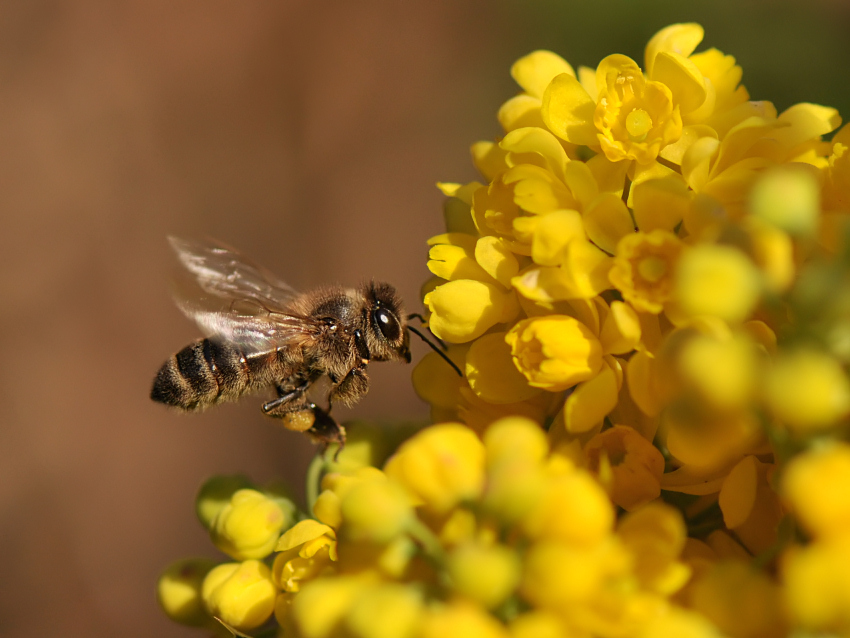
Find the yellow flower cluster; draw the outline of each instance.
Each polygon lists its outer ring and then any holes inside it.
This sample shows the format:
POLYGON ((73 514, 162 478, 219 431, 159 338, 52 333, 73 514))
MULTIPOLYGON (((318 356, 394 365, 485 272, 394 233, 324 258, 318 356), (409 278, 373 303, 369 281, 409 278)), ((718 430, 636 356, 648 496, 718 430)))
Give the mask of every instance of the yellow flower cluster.
POLYGON ((431 405, 434 424, 398 444, 365 425, 351 426, 351 441, 336 462, 314 461, 307 511, 300 513, 281 489, 258 489, 240 477, 220 477, 204 485, 196 508, 215 545, 236 562, 183 559, 167 570, 158 584, 161 605, 173 620, 209 629, 310 638, 439 638, 466 635, 499 638, 850 635, 850 444, 845 442, 850 426, 850 126, 823 140, 841 124, 835 109, 800 103, 779 114, 770 102, 750 101, 734 58, 712 49, 696 53, 704 32, 696 23, 664 28, 649 41, 642 66, 624 55, 609 55, 594 69, 572 66, 556 54, 540 50, 518 60, 510 71, 522 90, 497 111, 505 136, 472 145, 472 158, 485 183, 439 184, 446 197, 446 232, 429 240, 430 279, 423 291, 429 326, 463 376, 433 352, 413 370, 414 388, 431 405))

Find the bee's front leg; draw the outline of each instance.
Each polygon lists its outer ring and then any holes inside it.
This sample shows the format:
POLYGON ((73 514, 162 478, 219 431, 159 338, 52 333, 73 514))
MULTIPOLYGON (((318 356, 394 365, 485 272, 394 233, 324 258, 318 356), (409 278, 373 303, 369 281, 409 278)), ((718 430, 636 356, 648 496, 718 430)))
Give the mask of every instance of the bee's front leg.
POLYGON ((332 388, 328 396, 329 407, 328 412, 330 411, 330 406, 337 400, 348 406, 352 405, 368 392, 369 380, 365 364, 352 368, 341 381, 332 388))

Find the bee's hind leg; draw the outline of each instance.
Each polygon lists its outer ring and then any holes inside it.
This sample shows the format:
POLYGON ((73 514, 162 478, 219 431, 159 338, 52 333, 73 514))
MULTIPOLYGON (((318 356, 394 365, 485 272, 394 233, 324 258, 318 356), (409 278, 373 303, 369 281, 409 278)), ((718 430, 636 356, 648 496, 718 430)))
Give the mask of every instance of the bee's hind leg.
POLYGON ((311 440, 321 446, 321 454, 325 454, 330 444, 335 443, 339 444, 334 456, 334 462, 336 462, 340 453, 344 447, 346 442, 346 432, 344 427, 340 424, 327 412, 314 404, 310 404, 309 408, 312 412, 314 420, 312 427, 305 432, 311 440))

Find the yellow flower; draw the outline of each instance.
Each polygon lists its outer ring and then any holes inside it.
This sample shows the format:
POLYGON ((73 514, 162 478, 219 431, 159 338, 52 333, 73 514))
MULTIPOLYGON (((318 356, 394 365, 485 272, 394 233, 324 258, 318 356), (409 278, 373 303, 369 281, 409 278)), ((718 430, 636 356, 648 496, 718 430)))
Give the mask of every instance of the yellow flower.
POLYGON ((631 511, 648 502, 657 498, 660 494, 660 479, 664 469, 664 458, 654 446, 630 426, 616 425, 592 437, 584 448, 584 452, 588 460, 588 468, 593 472, 597 473, 602 483, 609 489, 612 501, 617 505, 631 511))
POLYGON ((427 428, 407 440, 385 466, 387 476, 397 481, 429 508, 437 512, 446 512, 461 501, 475 498, 482 492, 484 477, 484 446, 473 432, 460 424, 442 424, 427 428))
POLYGON ((430 312, 429 327, 436 336, 452 343, 464 343, 479 337, 497 323, 509 321, 515 316, 518 310, 515 298, 512 293, 505 293, 497 285, 469 279, 458 279, 439 286, 425 296, 424 301, 430 312))
POLYGON ((752 638, 787 636, 780 589, 768 576, 742 561, 725 561, 712 566, 693 586, 690 594, 692 607, 706 617, 719 629, 729 635, 752 638))
POLYGON ((738 249, 729 246, 701 244, 684 252, 677 268, 675 286, 676 299, 687 316, 714 316, 731 323, 741 322, 748 319, 759 300, 761 292, 761 278, 752 261, 738 249))
POLYGON ((497 620, 479 607, 465 602, 458 601, 442 606, 431 608, 425 616, 419 632, 420 638, 445 638, 449 636, 467 636, 479 638, 508 638, 507 631, 497 620))
POLYGON ((399 485, 387 480, 365 480, 353 486, 341 500, 342 528, 347 538, 357 541, 362 540, 382 544, 388 543, 404 531, 412 519, 413 515, 409 497, 399 485))
POLYGON ((277 592, 268 567, 258 560, 247 560, 241 563, 226 563, 213 568, 204 579, 202 587, 202 596, 209 613, 238 630, 245 631, 258 627, 271 617, 274 608, 277 592))
POLYGON ((262 558, 271 553, 275 546, 282 530, 292 522, 292 518, 287 516, 274 500, 255 490, 241 489, 234 493, 229 502, 218 512, 211 529, 212 540, 217 547, 235 559, 262 558))
POLYGON ((484 546, 479 544, 466 544, 458 547, 448 555, 447 569, 454 592, 487 608, 495 608, 511 595, 518 583, 520 575, 519 557, 513 550, 501 545, 484 546))
POLYGON ((523 320, 516 324, 507 334, 505 338, 510 347, 515 366, 528 379, 529 385, 551 391, 563 390, 595 376, 602 366, 602 349, 598 340, 586 326, 570 316, 552 315, 523 320))
POLYGON ((850 537, 846 535, 837 538, 794 549, 783 556, 782 567, 784 586, 784 601, 796 625, 814 632, 825 632, 835 635, 846 635, 850 629, 850 572, 845 568, 850 562, 850 537))
POLYGON ((729 473, 724 481, 719 494, 718 503, 722 511, 726 527, 735 534, 744 546, 756 556, 767 550, 777 542, 778 527, 784 513, 777 495, 773 490, 770 483, 775 466, 763 463, 753 456, 746 456, 729 473))
POLYGON ((542 492, 521 522, 522 528, 530 538, 556 539, 577 545, 590 546, 601 541, 610 533, 614 522, 614 509, 605 491, 586 471, 574 468, 565 468, 552 474, 544 485, 542 492))
POLYGON ((320 578, 307 583, 293 600, 291 612, 293 624, 303 638, 330 638, 335 633, 352 606, 358 595, 369 582, 368 576, 339 576, 332 578, 320 578))
POLYGON ((765 381, 765 401, 776 417, 798 432, 802 433, 821 430, 830 426, 850 413, 850 383, 839 363, 828 355, 809 349, 801 349, 784 354, 776 360, 765 381))
POLYGON ((176 622, 192 626, 199 626, 207 624, 211 618, 204 607, 201 592, 202 582, 207 574, 215 565, 214 561, 207 559, 181 559, 170 566, 161 576, 157 584, 157 598, 162 608, 169 617, 176 622))
POLYGON ((782 478, 782 492, 790 504, 794 513, 808 532, 819 538, 850 537, 850 493, 847 488, 850 483, 850 445, 843 443, 836 443, 799 455, 790 461, 782 478))
POLYGON ((632 554, 634 559, 633 572, 644 588, 668 596, 680 590, 691 577, 691 570, 679 560, 688 536, 682 514, 670 506, 655 501, 623 517, 618 527, 617 535, 632 554))
POLYGON ((278 587, 289 592, 298 592, 304 583, 313 579, 325 572, 337 558, 337 548, 336 535, 333 529, 312 519, 307 519, 298 523, 282 535, 275 549, 278 553, 273 564, 273 580, 278 587))
POLYGON ((196 514, 203 525, 208 529, 212 526, 213 522, 219 511, 229 504, 233 494, 239 490, 253 487, 245 475, 217 475, 207 480, 202 486, 196 498, 196 514))
POLYGON ((514 403, 529 399, 539 394, 541 390, 532 386, 514 364, 510 347, 505 338, 506 332, 494 332, 478 338, 470 347, 466 358, 465 373, 471 389, 476 395, 485 401, 496 404, 514 403))
POLYGON ((639 232, 624 236, 619 242, 613 267, 609 275, 611 284, 621 292, 625 300, 639 311, 659 314, 673 294, 675 270, 683 250, 682 242, 672 233, 662 230, 654 230, 648 233, 639 232))
POLYGON ((816 232, 820 215, 820 198, 816 170, 805 171, 804 164, 794 168, 778 167, 768 171, 756 182, 751 193, 751 209, 753 215, 793 235, 812 236, 816 232))
POLYGON ((345 619, 345 625, 352 635, 361 638, 406 638, 415 636, 422 619, 423 609, 420 592, 416 588, 392 583, 387 583, 371 587, 366 586, 356 599, 345 619))

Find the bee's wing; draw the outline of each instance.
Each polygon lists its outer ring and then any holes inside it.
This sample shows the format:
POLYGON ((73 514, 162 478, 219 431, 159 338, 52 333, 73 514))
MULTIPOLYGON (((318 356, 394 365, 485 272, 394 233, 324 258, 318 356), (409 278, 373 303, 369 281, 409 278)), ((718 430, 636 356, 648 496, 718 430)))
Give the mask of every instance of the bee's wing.
POLYGON ((250 299, 258 302, 270 310, 281 309, 299 293, 264 269, 235 251, 224 246, 208 240, 188 240, 169 236, 169 241, 182 265, 193 277, 202 290, 206 293, 228 299, 250 299))
POLYGON ((239 345, 247 354, 271 351, 291 343, 310 341, 318 328, 314 321, 287 311, 287 304, 299 295, 295 290, 235 251, 209 241, 187 240, 169 237, 170 242, 186 272, 191 275, 176 282, 175 296, 177 304, 184 313, 198 325, 206 336, 239 345))

